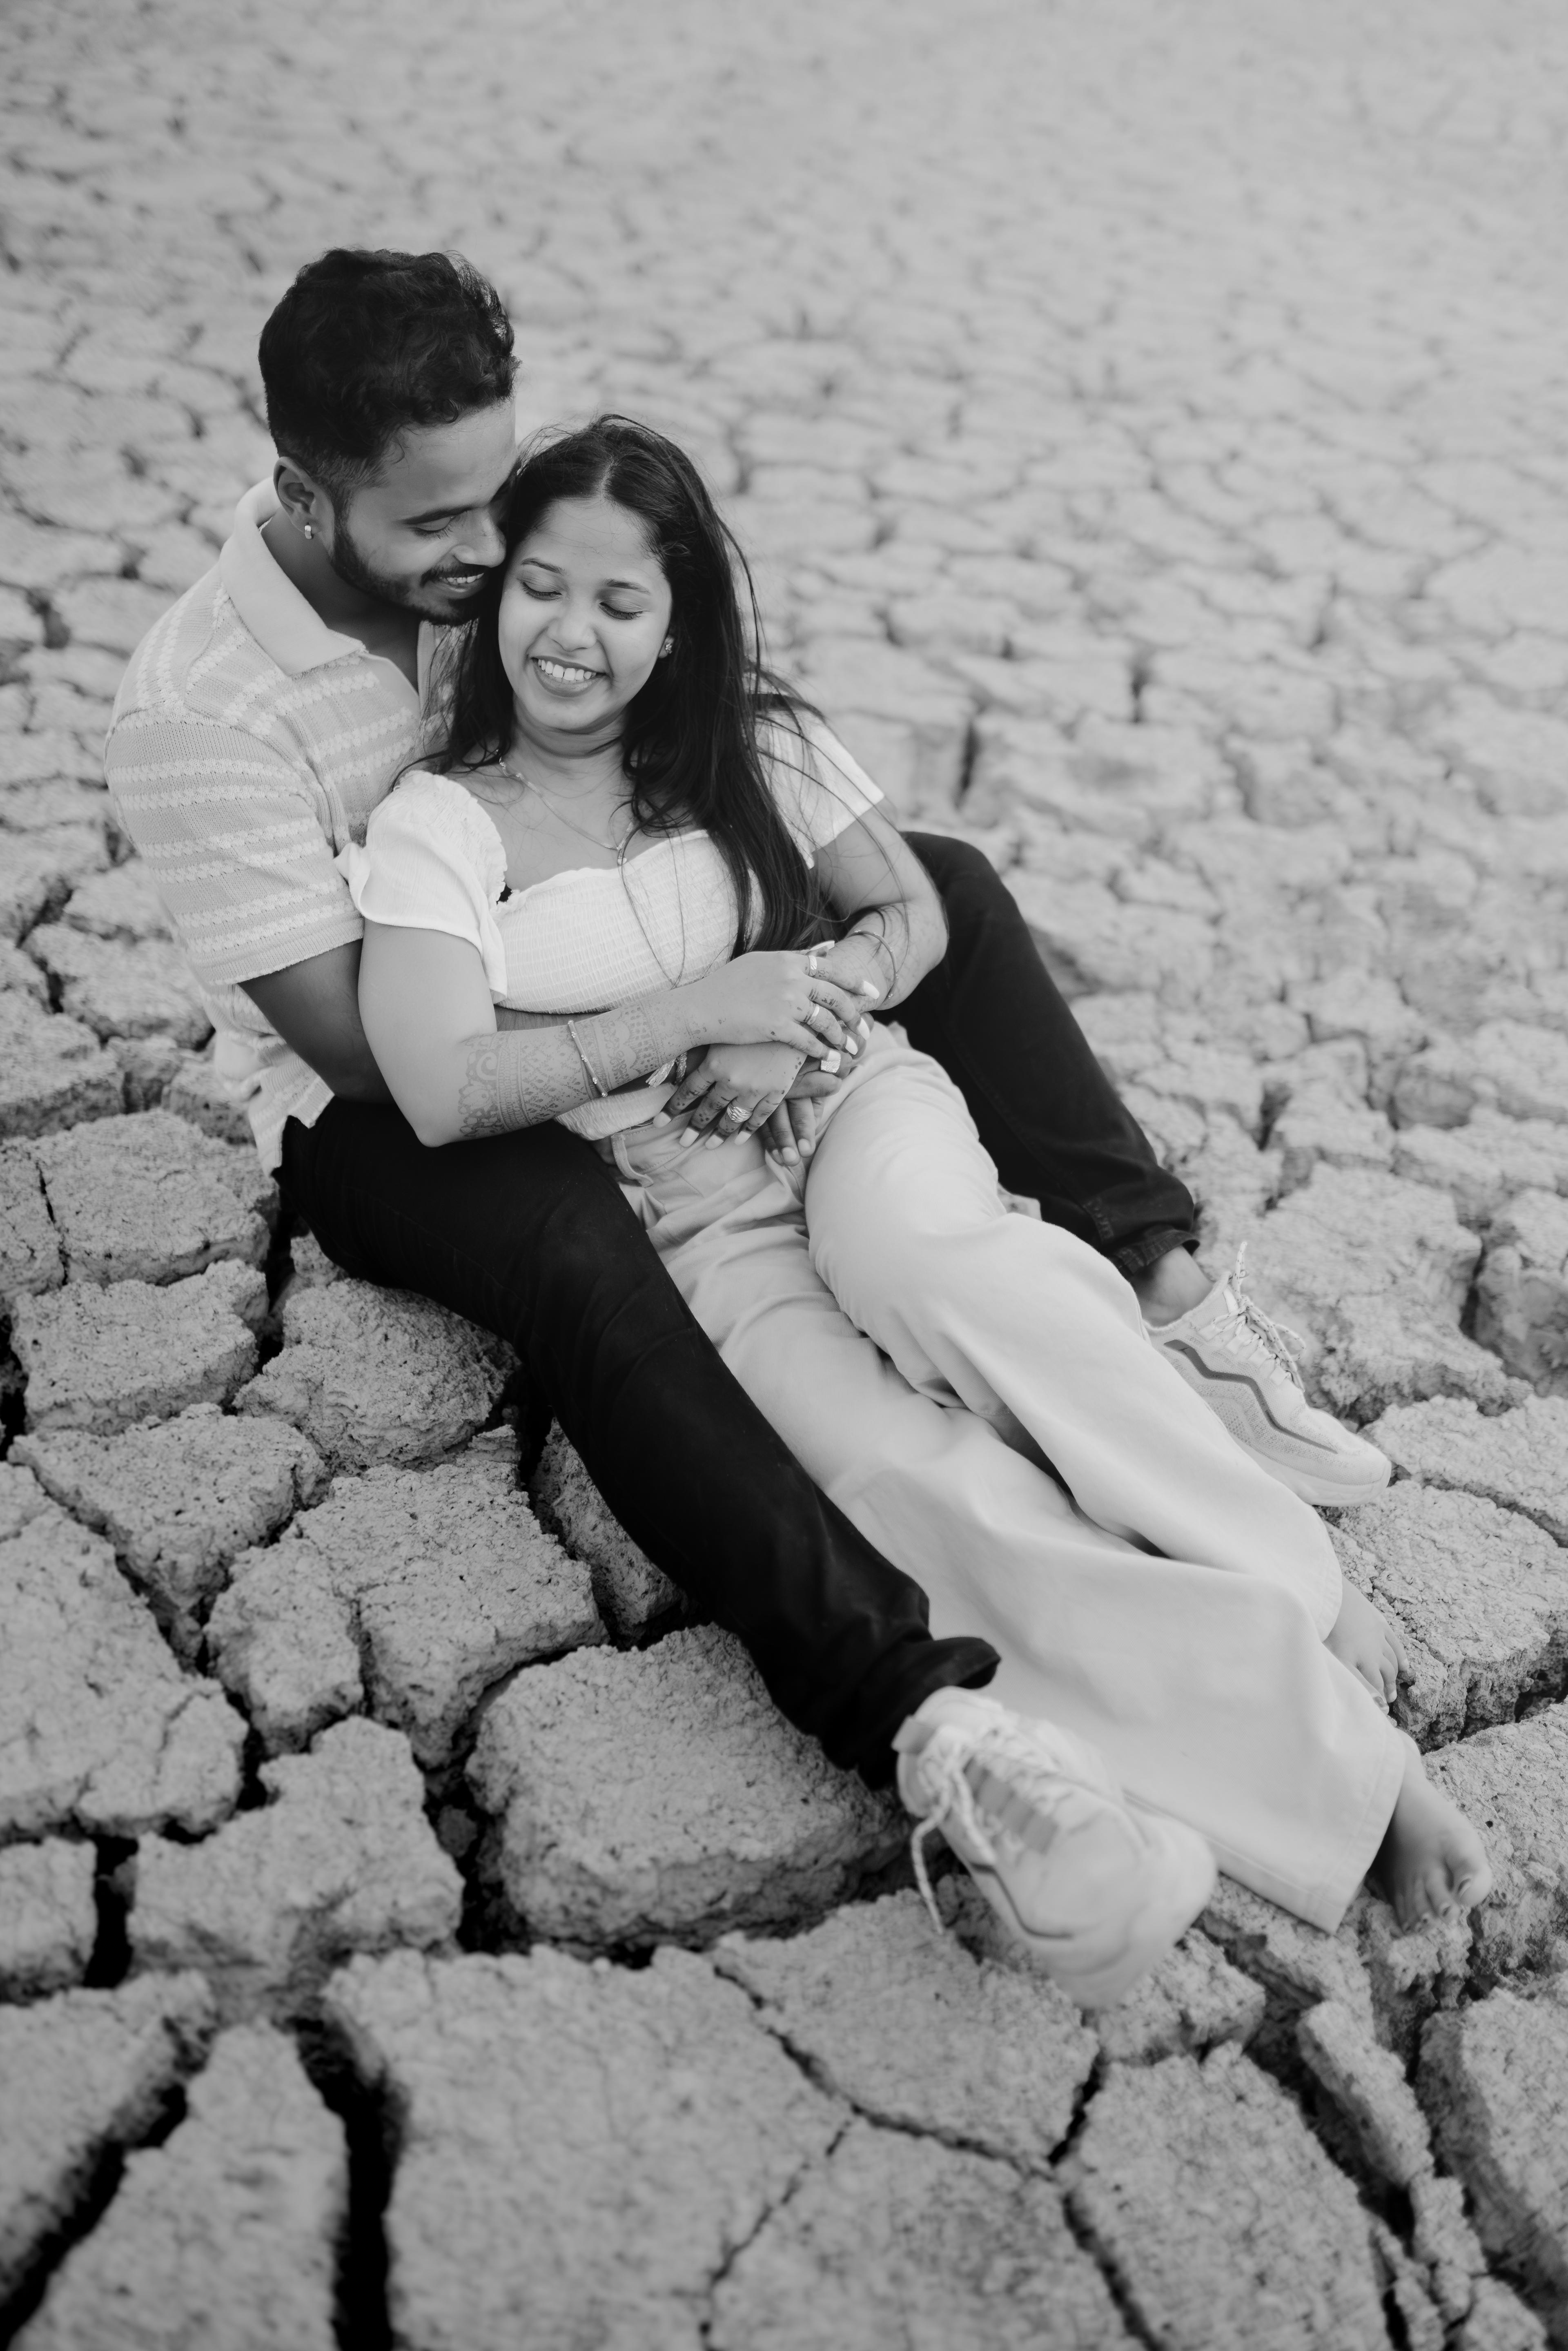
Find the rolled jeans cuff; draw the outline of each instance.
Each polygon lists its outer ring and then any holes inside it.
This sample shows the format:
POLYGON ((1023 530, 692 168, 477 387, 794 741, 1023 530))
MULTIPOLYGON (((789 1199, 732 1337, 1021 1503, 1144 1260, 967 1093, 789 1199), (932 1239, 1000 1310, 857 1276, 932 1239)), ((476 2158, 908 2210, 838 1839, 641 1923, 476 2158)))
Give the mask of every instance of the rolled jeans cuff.
POLYGON ((1191 1231, 1174 1228, 1156 1228, 1109 1252, 1113 1262, 1129 1280, 1145 1271, 1165 1256, 1179 1248, 1196 1254, 1197 1240, 1191 1231))

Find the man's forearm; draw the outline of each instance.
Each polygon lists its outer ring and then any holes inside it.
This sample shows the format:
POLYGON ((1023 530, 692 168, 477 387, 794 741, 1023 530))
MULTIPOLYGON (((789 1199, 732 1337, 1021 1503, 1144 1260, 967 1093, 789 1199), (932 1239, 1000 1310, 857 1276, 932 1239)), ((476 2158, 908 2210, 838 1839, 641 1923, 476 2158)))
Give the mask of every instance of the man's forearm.
POLYGON ((392 1099, 365 1036, 358 1004, 357 979, 361 949, 356 941, 279 971, 242 984, 268 1023, 341 1099, 359 1103, 386 1103, 392 1099))

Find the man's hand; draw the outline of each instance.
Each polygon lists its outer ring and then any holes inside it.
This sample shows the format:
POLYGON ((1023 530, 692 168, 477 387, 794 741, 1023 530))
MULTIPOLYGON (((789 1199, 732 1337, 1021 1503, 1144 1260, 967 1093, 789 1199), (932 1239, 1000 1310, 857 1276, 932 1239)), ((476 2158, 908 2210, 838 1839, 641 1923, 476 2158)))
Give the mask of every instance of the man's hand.
POLYGON ((847 1072, 844 1065, 831 1072, 817 1063, 807 1062, 801 1069, 787 1096, 763 1128, 768 1150, 787 1165, 796 1165, 811 1156, 817 1141, 818 1104, 837 1092, 847 1072))
MULTIPOLYGON (((850 933, 816 949, 819 971, 849 993, 873 1008, 887 993, 891 978, 896 968, 891 946, 869 930, 850 933)), ((885 924, 891 916, 880 918, 885 924)))

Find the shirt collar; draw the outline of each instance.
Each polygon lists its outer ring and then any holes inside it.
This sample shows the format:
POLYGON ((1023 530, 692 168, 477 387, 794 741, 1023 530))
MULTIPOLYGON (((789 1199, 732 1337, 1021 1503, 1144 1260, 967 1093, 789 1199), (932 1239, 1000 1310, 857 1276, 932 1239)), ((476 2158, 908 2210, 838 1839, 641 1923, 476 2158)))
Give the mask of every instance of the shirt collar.
MULTIPOLYGON (((277 563, 262 535, 262 526, 281 508, 270 478, 258 483, 237 502, 232 532, 222 550, 219 565, 221 581, 246 626, 278 667, 293 677, 349 656, 370 657, 361 640, 330 630, 277 563)), ((420 622, 417 664, 422 702, 438 632, 429 622, 420 622)))

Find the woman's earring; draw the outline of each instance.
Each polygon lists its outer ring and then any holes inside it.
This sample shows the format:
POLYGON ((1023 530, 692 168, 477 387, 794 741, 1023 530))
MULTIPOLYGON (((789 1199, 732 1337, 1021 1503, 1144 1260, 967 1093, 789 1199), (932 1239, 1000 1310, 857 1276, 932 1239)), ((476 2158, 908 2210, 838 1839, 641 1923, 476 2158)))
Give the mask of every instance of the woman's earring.
POLYGON ((308 521, 303 525, 303 533, 308 541, 314 538, 314 525, 308 521))
POLYGON ((673 650, 674 641, 673 636, 667 636, 661 647, 659 657, 663 658, 668 655, 673 650))

